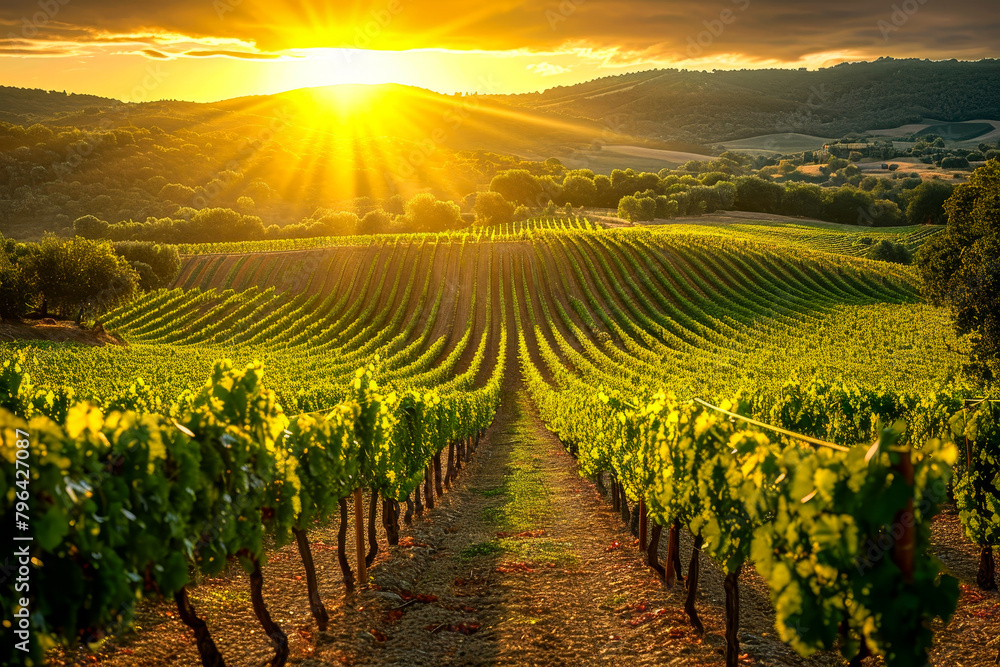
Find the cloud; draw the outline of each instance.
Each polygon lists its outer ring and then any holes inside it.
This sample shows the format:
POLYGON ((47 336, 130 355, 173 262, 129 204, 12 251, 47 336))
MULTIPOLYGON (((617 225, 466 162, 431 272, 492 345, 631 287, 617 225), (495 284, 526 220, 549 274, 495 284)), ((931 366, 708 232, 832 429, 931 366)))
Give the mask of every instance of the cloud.
POLYGON ((220 50, 192 50, 186 51, 181 55, 192 57, 222 57, 242 59, 262 60, 278 59, 284 57, 279 54, 256 53, 220 50))
POLYGON ((529 64, 525 67, 531 71, 542 76, 552 76, 567 73, 571 71, 570 69, 557 65, 546 62, 529 64))
POLYGON ((1000 16, 994 0, 927 0, 913 5, 865 0, 807 3, 796 0, 697 0, 598 2, 579 0, 494 0, 489 3, 469 3, 463 0, 271 0, 262 3, 239 0, 159 0, 155 3, 138 3, 132 0, 3 0, 0 10, 0 51, 79 54, 81 48, 126 42, 170 56, 188 55, 271 60, 291 49, 354 48, 383 50, 436 49, 591 54, 601 57, 608 66, 659 66, 672 63, 709 62, 715 57, 736 63, 800 64, 818 62, 817 54, 843 54, 871 59, 881 56, 969 59, 1000 56, 1000 16), (31 46, 13 42, 31 40, 31 46))

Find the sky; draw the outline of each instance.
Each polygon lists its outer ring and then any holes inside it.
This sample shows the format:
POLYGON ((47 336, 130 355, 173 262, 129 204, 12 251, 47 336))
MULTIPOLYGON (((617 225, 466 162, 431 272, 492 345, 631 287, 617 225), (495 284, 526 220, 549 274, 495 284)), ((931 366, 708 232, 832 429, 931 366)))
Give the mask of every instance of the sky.
POLYGON ((535 91, 625 72, 670 67, 706 70, 775 67, 815 68, 885 56, 969 60, 1000 57, 1000 17, 995 0, 494 0, 485 3, 466 0, 49 0, 1 0, 0 5, 0 84, 107 96, 132 102, 168 99, 207 101, 341 83, 401 83, 443 92, 518 93, 535 91))

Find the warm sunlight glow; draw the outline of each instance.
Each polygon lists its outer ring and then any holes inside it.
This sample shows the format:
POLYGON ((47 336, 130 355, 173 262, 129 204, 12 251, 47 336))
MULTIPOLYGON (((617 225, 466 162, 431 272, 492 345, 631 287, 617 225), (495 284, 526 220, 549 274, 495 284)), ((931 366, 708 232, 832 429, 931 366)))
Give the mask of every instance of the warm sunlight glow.
POLYGON ((360 115, 378 114, 379 110, 373 103, 377 94, 377 89, 373 85, 354 84, 319 88, 313 90, 313 99, 316 104, 311 111, 316 114, 321 115, 328 113, 334 114, 338 121, 355 120, 360 115))

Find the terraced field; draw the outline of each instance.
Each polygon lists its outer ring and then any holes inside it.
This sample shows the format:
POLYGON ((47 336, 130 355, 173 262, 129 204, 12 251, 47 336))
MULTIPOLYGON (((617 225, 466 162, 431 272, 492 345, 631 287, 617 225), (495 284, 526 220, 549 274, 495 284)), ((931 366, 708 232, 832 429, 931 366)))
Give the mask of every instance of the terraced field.
MULTIPOLYGON (((112 630, 129 617, 136 597, 180 596, 177 607, 198 638, 203 661, 209 649, 183 602, 197 572, 215 575, 225 560, 240 557, 258 585, 266 551, 296 539, 309 571, 309 531, 340 513, 339 558, 345 568, 346 499, 358 488, 370 490, 369 541, 373 546, 377 512, 391 541, 398 540, 399 503, 430 505, 448 482, 514 390, 527 393, 545 424, 576 459, 581 473, 610 488, 615 508, 632 522, 650 564, 670 583, 676 576, 678 533, 685 529, 725 576, 727 664, 739 658, 738 581, 743 568, 755 567, 770 591, 779 636, 801 654, 840 647, 848 657, 871 650, 895 665, 922 664, 931 645, 930 621, 951 615, 959 589, 931 554, 930 526, 954 470, 966 483, 955 488, 967 534, 989 550, 991 478, 978 469, 972 453, 996 448, 996 409, 973 401, 990 388, 974 386, 962 375, 963 343, 955 338, 946 313, 923 304, 912 268, 858 258, 857 235, 830 228, 773 224, 701 225, 599 229, 585 222, 545 221, 473 233, 355 238, 340 246, 279 246, 269 252, 225 252, 226 246, 188 256, 173 288, 154 292, 103 317, 101 324, 127 344, 96 348, 4 343, 6 406, 43 430, 55 479, 116 478, 102 462, 144 445, 160 463, 134 473, 133 488, 169 487, 192 450, 205 461, 221 456, 234 464, 193 474, 215 505, 189 505, 167 520, 140 491, 124 489, 96 510, 60 490, 44 513, 57 523, 40 559, 84 547, 120 563, 119 597, 93 601, 92 575, 65 565, 82 588, 73 618, 47 627, 53 641, 70 643, 79 633, 112 630), (155 547, 124 554, 121 540, 86 517, 120 508, 171 537, 155 547), (906 544, 906 558, 890 544, 890 559, 865 554, 914 507, 919 508, 895 539, 906 544), (234 511, 222 509, 239 460, 255 472, 238 483, 250 499, 234 511), (220 512, 226 537, 204 542, 203 512, 220 512), (82 399, 101 408, 85 419, 74 405, 82 399), (661 529, 669 532, 665 564, 658 557, 661 529), (958 437, 969 457, 955 469, 958 437)), ((257 585, 253 606, 282 663, 288 656, 288 636, 259 614, 257 585)), ((937 229, 916 227, 891 236, 915 249, 937 229)), ((43 578, 42 589, 54 595, 68 575, 43 578)), ((696 627, 700 622, 691 596, 684 607, 696 627)), ((6 416, 4 429, 29 428, 6 416)))

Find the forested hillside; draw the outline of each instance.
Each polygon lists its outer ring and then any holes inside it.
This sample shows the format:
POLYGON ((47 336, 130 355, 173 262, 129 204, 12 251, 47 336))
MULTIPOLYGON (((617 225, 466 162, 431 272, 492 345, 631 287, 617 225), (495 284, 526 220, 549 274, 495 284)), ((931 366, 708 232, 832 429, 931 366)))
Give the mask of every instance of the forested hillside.
POLYGON ((779 132, 792 132, 828 137, 919 122, 925 118, 947 121, 1000 119, 1000 61, 986 60, 975 62, 882 59, 871 63, 844 64, 816 71, 779 69, 705 72, 681 70, 656 70, 604 78, 573 86, 557 87, 540 93, 502 97, 505 101, 525 107, 603 120, 619 131, 663 139, 708 143, 779 132))

